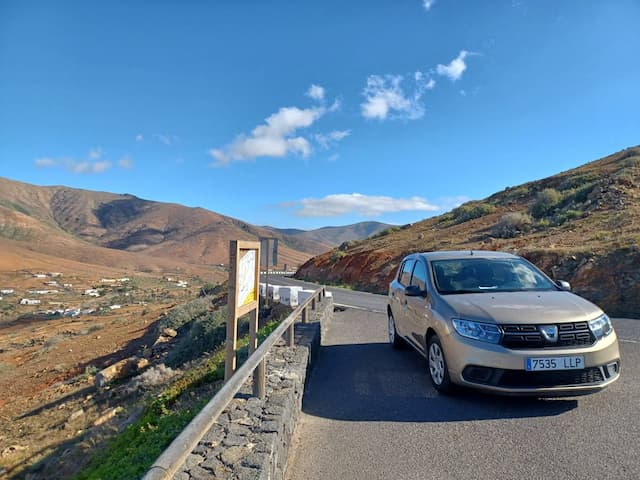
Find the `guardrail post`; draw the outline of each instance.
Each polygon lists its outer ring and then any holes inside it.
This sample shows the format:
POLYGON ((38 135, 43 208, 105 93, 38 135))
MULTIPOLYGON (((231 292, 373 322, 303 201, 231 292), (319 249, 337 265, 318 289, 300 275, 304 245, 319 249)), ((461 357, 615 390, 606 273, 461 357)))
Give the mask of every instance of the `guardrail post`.
POLYGON ((263 358, 261 362, 257 366, 254 372, 253 385, 253 395, 261 399, 264 399, 266 395, 266 359, 263 358))
POLYGON ((302 323, 307 323, 308 321, 307 309, 306 307, 302 310, 301 319, 302 323))
POLYGON ((287 330, 287 336, 286 340, 287 346, 292 347, 294 346, 295 342, 294 324, 293 322, 287 330))
POLYGON ((312 298, 311 307, 312 310, 316 310, 316 301, 315 294, 312 298))

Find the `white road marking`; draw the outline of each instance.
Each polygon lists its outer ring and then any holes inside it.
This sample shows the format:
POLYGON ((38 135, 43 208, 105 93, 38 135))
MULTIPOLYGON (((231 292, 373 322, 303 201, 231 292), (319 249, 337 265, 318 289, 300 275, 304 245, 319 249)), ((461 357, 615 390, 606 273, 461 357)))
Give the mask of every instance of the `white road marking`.
POLYGON ((619 342, 628 343, 640 344, 640 341, 638 340, 626 339, 618 338, 619 342))

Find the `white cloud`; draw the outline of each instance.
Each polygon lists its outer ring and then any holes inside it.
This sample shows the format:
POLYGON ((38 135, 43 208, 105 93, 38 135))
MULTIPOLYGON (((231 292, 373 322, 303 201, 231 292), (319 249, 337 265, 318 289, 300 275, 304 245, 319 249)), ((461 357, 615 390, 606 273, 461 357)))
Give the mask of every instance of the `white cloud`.
POLYGON ((325 89, 321 86, 314 84, 312 84, 306 93, 307 96, 315 100, 321 101, 324 100, 325 96, 325 89))
POLYGON ((39 168, 45 168, 54 167, 58 165, 58 161, 52 158, 48 157, 44 157, 42 158, 37 158, 34 162, 35 166, 39 168))
POLYGON ((351 134, 351 130, 334 130, 327 134, 315 134, 314 138, 318 144, 327 149, 335 145, 345 138, 351 134))
POLYGON ((133 161, 127 156, 125 156, 120 159, 118 163, 120 167, 125 169, 129 169, 133 168, 133 161))
POLYGON ((366 100, 361 105, 361 113, 366 118, 383 120, 387 118, 417 119, 422 117, 425 112, 422 97, 425 91, 433 89, 435 85, 435 80, 426 77, 422 72, 418 71, 413 74, 414 83, 412 92, 406 93, 402 85, 405 80, 404 75, 369 75, 363 94, 366 100))
POLYGON ((172 146, 176 143, 180 141, 180 139, 178 136, 171 134, 157 134, 157 133, 152 135, 155 139, 164 144, 168 146, 172 146))
POLYGON ((330 162, 335 162, 339 159, 340 155, 337 153, 333 153, 335 154, 330 155, 327 160, 330 162))
MULTIPOLYGON (((71 172, 79 174, 99 174, 109 170, 112 166, 112 162, 107 160, 94 161, 103 154, 101 149, 94 149, 89 152, 86 160, 77 160, 67 157, 63 157, 59 159, 48 157, 37 158, 34 162, 35 166, 39 168, 44 168, 59 167, 64 168, 71 172)), ((123 168, 129 168, 124 166, 126 164, 133 165, 132 161, 127 157, 123 157, 119 163, 123 168)))
POLYGON ((396 198, 385 196, 372 196, 355 193, 350 194, 332 194, 320 199, 308 198, 284 204, 282 206, 296 208, 295 216, 308 217, 333 217, 353 213, 368 217, 375 217, 386 213, 406 211, 437 211, 441 208, 432 204, 422 197, 396 198))
POLYGON ((111 168, 111 162, 107 161, 102 161, 94 163, 86 161, 77 162, 71 159, 65 161, 65 166, 71 171, 75 173, 84 174, 97 174, 102 173, 111 168))
POLYGON ((461 78, 462 74, 466 70, 467 66, 466 67, 465 59, 470 53, 464 50, 462 50, 456 58, 451 61, 448 65, 438 64, 436 68, 436 72, 440 75, 448 77, 450 80, 455 81, 461 78))
POLYGON ((93 160, 97 160, 101 158, 103 156, 104 152, 101 147, 96 147, 98 148, 91 149, 88 155, 89 158, 93 160))
POLYGON ((429 11, 434 4, 435 4, 435 0, 423 0, 423 6, 425 10, 425 11, 429 11))
POLYGON ((136 142, 140 142, 144 141, 144 137, 143 134, 139 133, 140 134, 137 134, 135 138, 136 142))
POLYGON ((307 157, 311 152, 311 146, 308 140, 302 136, 295 136, 297 130, 309 127, 328 111, 323 107, 303 109, 295 107, 284 107, 265 119, 265 123, 254 128, 250 135, 241 135, 228 145, 221 149, 210 149, 209 154, 215 159, 214 166, 226 165, 232 162, 254 159, 258 157, 283 157, 290 153, 295 153, 307 157))

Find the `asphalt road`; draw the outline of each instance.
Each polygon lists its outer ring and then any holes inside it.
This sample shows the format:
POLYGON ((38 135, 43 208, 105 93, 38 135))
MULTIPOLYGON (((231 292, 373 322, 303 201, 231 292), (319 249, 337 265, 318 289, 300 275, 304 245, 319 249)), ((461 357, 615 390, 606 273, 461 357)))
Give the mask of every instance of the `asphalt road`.
MULTIPOLYGON (((301 418, 297 426, 286 478, 290 480, 339 479, 630 479, 640 479, 640 320, 616 319, 614 324, 621 342, 623 368, 621 379, 605 391, 590 396, 565 399, 530 399, 499 397, 467 392, 451 397, 438 395, 429 384, 423 359, 411 350, 395 351, 386 342, 386 319, 384 314, 358 309, 347 309, 336 313, 306 390, 301 418)), ((354 299, 362 309, 371 299, 363 297, 354 299)))

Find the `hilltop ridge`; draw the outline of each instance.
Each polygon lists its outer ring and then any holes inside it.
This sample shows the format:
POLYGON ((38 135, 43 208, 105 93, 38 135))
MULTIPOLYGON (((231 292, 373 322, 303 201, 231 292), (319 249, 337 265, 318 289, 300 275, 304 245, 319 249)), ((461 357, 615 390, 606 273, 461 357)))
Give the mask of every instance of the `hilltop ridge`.
POLYGON ((635 146, 550 177, 507 188, 482 200, 468 202, 447 213, 412 224, 386 230, 369 239, 344 243, 339 247, 311 259, 300 268, 296 276, 308 280, 351 285, 357 288, 384 294, 401 260, 407 253, 417 251, 479 249, 511 251, 530 259, 554 278, 570 281, 577 292, 594 301, 613 314, 637 314, 640 310, 640 205, 640 147, 635 146))

